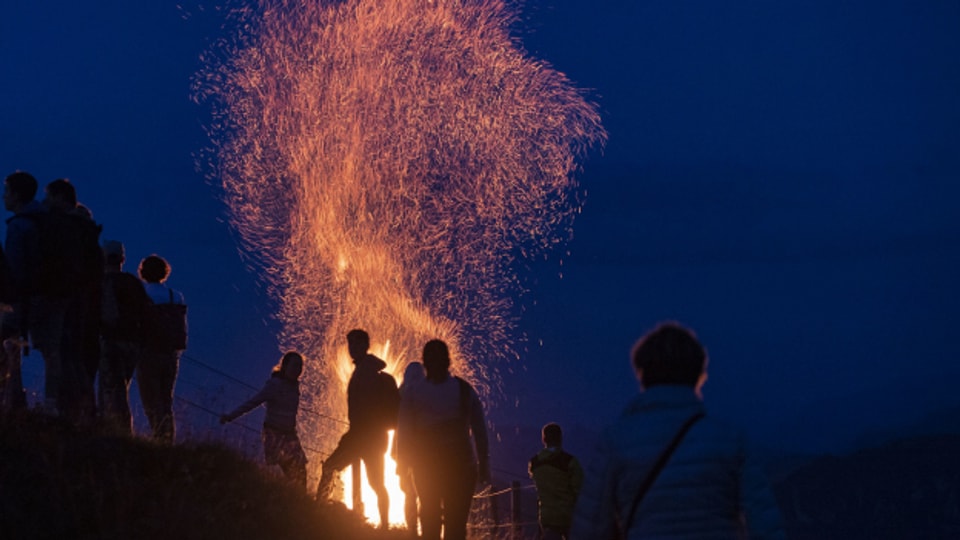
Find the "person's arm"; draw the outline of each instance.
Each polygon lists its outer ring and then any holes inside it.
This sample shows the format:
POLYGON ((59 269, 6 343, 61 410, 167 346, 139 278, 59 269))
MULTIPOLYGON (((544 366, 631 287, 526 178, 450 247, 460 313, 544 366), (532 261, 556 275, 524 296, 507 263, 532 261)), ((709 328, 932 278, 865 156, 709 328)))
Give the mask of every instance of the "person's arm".
POLYGON ((570 468, 570 482, 571 488, 576 497, 580 492, 583 486, 584 478, 584 472, 577 458, 575 457, 571 459, 570 468))
POLYGON ((482 404, 475 390, 470 386, 471 399, 470 412, 470 425, 473 436, 476 453, 478 460, 479 472, 479 480, 486 483, 490 481, 489 444, 487 431, 485 421, 485 417, 482 404))
POLYGON ((742 511, 742 515, 750 540, 782 540, 786 538, 782 523, 781 513, 771 489, 769 481, 760 463, 756 460, 754 453, 748 449, 748 444, 743 441, 744 455, 743 466, 741 475, 740 504, 742 511))
MULTIPOLYGON (((7 224, 8 229, 5 248, 5 253, 13 281, 14 288, 18 295, 31 289, 32 274, 38 266, 40 258, 39 245, 39 230, 33 218, 25 216, 21 216, 11 220, 7 224)), ((21 295, 20 300, 24 300, 21 295)))
POLYGON ((261 404, 273 397, 275 392, 274 387, 269 380, 259 392, 232 411, 220 417, 220 423, 225 424, 249 412, 261 404))

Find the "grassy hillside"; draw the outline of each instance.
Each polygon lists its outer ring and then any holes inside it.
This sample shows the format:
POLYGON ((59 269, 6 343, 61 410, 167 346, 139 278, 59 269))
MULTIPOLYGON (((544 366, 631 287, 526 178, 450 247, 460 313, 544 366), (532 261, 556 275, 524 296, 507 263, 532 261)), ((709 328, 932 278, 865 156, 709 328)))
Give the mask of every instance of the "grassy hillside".
POLYGON ((861 450, 845 456, 822 456, 796 469, 775 485, 790 540, 854 540, 953 539, 960 538, 960 443, 960 434, 943 434, 901 439, 873 448, 861 450))
POLYGON ((94 538, 111 539, 234 539, 375 539, 390 540, 404 537, 401 531, 376 531, 340 504, 321 506, 230 450, 214 444, 190 444, 171 447, 141 440, 73 429, 57 420, 32 413, 0 420, 0 539, 94 538))

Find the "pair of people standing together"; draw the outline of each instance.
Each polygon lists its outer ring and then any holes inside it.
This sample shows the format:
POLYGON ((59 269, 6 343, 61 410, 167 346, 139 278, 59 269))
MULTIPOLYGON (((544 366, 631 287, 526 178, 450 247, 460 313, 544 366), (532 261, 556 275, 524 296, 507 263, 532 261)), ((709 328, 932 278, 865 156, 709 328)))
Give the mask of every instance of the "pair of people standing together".
MULTIPOLYGON (((385 529, 389 523, 389 499, 384 480, 384 460, 388 447, 388 430, 396 429, 398 471, 406 488, 415 487, 407 496, 419 497, 419 517, 423 538, 464 539, 473 490, 478 479, 489 481, 488 443, 483 408, 478 395, 470 384, 450 374, 450 352, 445 342, 436 339, 426 343, 423 352, 424 381, 405 381, 402 400, 394 378, 383 371, 387 363, 369 353, 370 339, 366 331, 355 329, 347 334, 348 349, 355 366, 347 391, 350 428, 341 438, 335 450, 323 463, 317 498, 323 502, 330 497, 335 475, 353 462, 363 460, 368 480, 377 495, 381 524, 385 529)), ((223 424, 251 410, 261 403, 268 404, 263 433, 264 453, 268 463, 280 465, 289 478, 305 488, 305 456, 296 435, 296 407, 299 401, 298 378, 302 370, 302 356, 292 352, 286 354, 263 390, 233 411, 220 418, 223 424)), ((408 513, 408 527, 417 530, 416 514, 408 513)))

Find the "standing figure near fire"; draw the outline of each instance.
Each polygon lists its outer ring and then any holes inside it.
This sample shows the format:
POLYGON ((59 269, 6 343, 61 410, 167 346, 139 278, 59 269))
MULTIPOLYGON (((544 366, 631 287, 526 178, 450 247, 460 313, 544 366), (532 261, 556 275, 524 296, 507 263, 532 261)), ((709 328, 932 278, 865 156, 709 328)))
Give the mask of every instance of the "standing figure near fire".
POLYGON ((102 422, 110 430, 127 435, 133 435, 132 420, 129 401, 129 390, 141 353, 144 315, 149 301, 142 283, 136 276, 122 270, 125 259, 125 249, 122 241, 110 240, 103 243, 104 266, 105 270, 101 289, 100 344, 100 360, 98 394, 99 408, 102 422))
POLYGON ((259 392, 232 411, 220 417, 220 423, 225 424, 249 412, 261 404, 267 405, 261 436, 266 464, 279 466, 287 478, 300 489, 306 491, 306 458, 299 439, 297 429, 297 415, 300 401, 299 378, 303 369, 303 358, 298 352, 290 351, 283 355, 278 365, 274 367, 271 376, 259 392))
POLYGON ((170 265, 163 257, 151 255, 141 261, 138 271, 140 277, 144 282, 144 288, 151 302, 147 307, 144 322, 144 346, 136 376, 143 406, 155 439, 169 443, 175 442, 175 426, 173 412, 173 393, 181 355, 186 346, 186 307, 183 293, 168 287, 165 283, 170 273, 170 265))
POLYGON ((576 500, 583 483, 583 470, 577 458, 562 449, 562 429, 557 423, 549 423, 542 428, 542 440, 544 448, 530 459, 528 471, 536 486, 538 501, 538 515, 542 540, 563 540, 567 538, 576 500))
POLYGON ((642 391, 627 407, 621 417, 601 435, 576 506, 570 538, 581 540, 617 538, 638 539, 647 538, 784 539, 779 510, 762 470, 748 446, 744 432, 718 419, 706 416, 700 390, 706 379, 706 351, 691 331, 675 323, 664 323, 645 335, 633 349, 632 360, 642 391))
POLYGON ((389 443, 389 431, 396 428, 400 398, 395 378, 382 370, 387 366, 384 361, 369 353, 370 339, 366 331, 355 329, 347 333, 348 351, 355 364, 347 389, 349 429, 341 438, 336 449, 322 464, 322 473, 316 496, 319 501, 326 501, 330 497, 335 474, 361 459, 366 469, 368 482, 377 495, 381 526, 385 530, 389 525, 389 499, 384 476, 384 462, 389 443))
MULTIPOLYGON (((419 512, 418 496, 413 475, 413 467, 408 455, 401 459, 399 453, 399 434, 395 434, 393 449, 399 481, 399 485, 405 496, 404 505, 404 513, 406 525, 413 538, 418 538, 419 512)), ((425 374, 422 362, 410 362, 405 369, 399 390, 401 401, 401 408, 404 399, 409 399, 409 395, 413 388, 425 380, 425 374)))
POLYGON ((440 340, 431 340, 423 348, 423 364, 426 371, 426 381, 412 387, 401 403, 399 431, 399 460, 413 464, 415 481, 420 503, 420 519, 424 540, 438 540, 442 537, 446 540, 462 540, 466 538, 466 525, 477 479, 488 483, 490 477, 488 443, 483 408, 478 395, 469 383, 450 374, 450 354, 446 343, 440 340))

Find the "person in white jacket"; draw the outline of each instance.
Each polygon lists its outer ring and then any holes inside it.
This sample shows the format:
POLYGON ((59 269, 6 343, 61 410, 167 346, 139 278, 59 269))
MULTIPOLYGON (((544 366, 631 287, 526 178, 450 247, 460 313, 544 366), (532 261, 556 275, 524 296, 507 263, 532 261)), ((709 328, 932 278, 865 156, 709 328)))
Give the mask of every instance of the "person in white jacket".
POLYGON ((619 419, 602 432, 586 474, 586 479, 575 509, 570 538, 576 540, 598 540, 612 538, 643 539, 785 539, 780 513, 767 480, 741 429, 706 414, 700 391, 706 377, 707 353, 692 332, 676 323, 663 323, 641 338, 633 349, 632 360, 642 391, 627 407, 619 419), (667 460, 657 476, 651 474, 662 455, 667 460), (667 450, 675 440, 672 454, 667 450), (644 491, 649 476, 652 481, 644 491))

